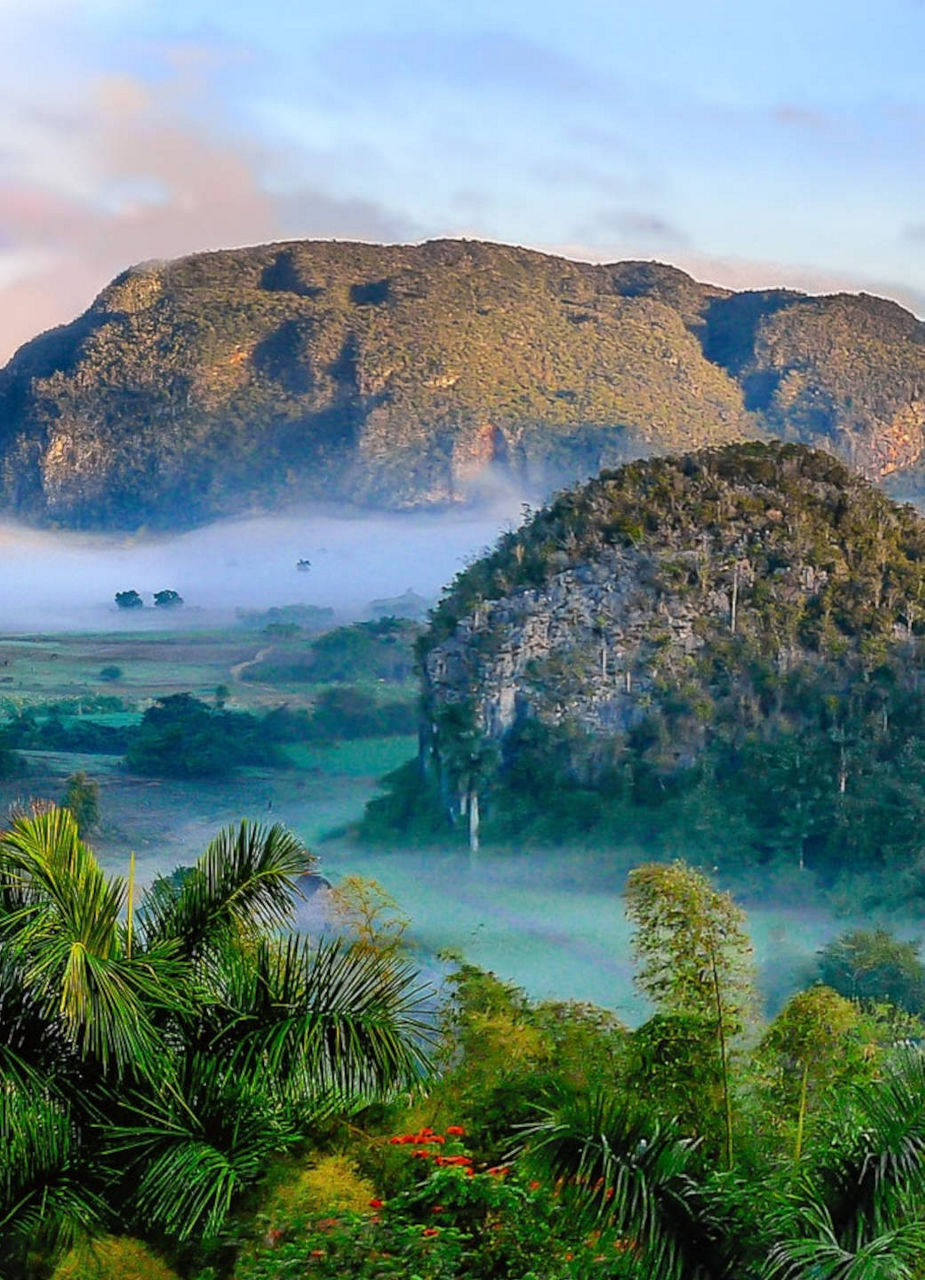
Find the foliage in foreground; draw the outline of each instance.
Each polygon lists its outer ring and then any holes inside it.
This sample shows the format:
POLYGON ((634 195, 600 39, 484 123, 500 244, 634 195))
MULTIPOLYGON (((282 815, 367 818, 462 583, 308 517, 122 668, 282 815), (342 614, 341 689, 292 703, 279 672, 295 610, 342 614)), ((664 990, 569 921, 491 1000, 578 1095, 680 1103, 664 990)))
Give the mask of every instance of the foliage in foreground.
POLYGON ((103 872, 66 810, 53 809, 16 818, 0 841, 0 1265, 16 1275, 34 1249, 52 1251, 105 1229, 128 1230, 175 1243, 216 1238, 241 1194, 264 1174, 272 1157, 298 1145, 324 1117, 349 1112, 418 1082, 426 1069, 427 1028, 420 1014, 423 992, 407 962, 337 942, 314 945, 289 931, 299 877, 313 865, 303 846, 283 828, 242 824, 219 833, 193 868, 153 884, 133 907, 129 883, 103 872))
MULTIPOLYGON (((633 1031, 592 1006, 540 1001, 461 961, 449 978, 432 1059, 438 1071, 423 1081, 420 1027, 402 948, 403 921, 369 881, 344 884, 336 915, 359 942, 312 949, 298 940, 269 941, 292 899, 287 879, 305 855, 279 828, 224 833, 192 870, 156 884, 105 956, 96 944, 83 982, 70 945, 64 987, 52 981, 62 930, 43 895, 39 864, 63 862, 97 906, 89 913, 102 929, 107 898, 65 816, 43 815, 18 822, 4 838, 5 934, 13 943, 4 1000, 2 1151, 5 1275, 25 1275, 25 1252, 79 1240, 65 1267, 88 1257, 82 1237, 130 1231, 187 1280, 405 1280, 875 1280, 920 1280, 925 1268, 925 1055, 914 1046, 925 1025, 889 1005, 850 1000, 821 985, 797 994, 767 1028, 758 1026, 744 921, 728 898, 684 865, 639 867, 629 886, 640 985, 656 1006, 649 1020, 633 1031), (12 978, 20 963, 37 994, 12 1005, 12 978), (119 974, 127 996, 119 1013, 102 998, 119 974), (48 1055, 41 1084, 35 1048, 48 1055)), ((147 1259, 137 1244, 104 1238, 99 1248, 147 1259)))

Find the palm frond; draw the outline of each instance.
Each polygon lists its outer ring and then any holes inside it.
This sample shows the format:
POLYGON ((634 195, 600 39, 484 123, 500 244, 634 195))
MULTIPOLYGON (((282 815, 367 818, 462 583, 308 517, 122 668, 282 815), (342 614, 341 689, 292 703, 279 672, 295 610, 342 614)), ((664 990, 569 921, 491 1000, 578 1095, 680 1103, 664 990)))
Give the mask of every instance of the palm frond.
POLYGON ((833 1223, 823 1206, 805 1206, 802 1218, 804 1233, 776 1244, 770 1252, 762 1280, 805 1280, 806 1276, 818 1280, 912 1280, 921 1273, 919 1268, 925 1247, 925 1224, 915 1221, 881 1232, 854 1249, 846 1248, 837 1238, 833 1223))
POLYGON ((925 1059, 919 1052, 901 1053, 895 1058, 883 1078, 852 1091, 830 1118, 828 1140, 821 1156, 805 1165, 806 1196, 825 1206, 839 1243, 848 1250, 857 1250, 863 1242, 893 1228, 909 1198, 925 1198, 925 1059))
POLYGON ((230 934, 256 935, 263 931, 278 929, 291 921, 294 899, 299 896, 298 879, 313 867, 314 859, 297 838, 278 823, 271 827, 243 822, 237 828, 229 827, 220 832, 179 885, 163 877, 143 897, 139 912, 139 924, 147 944, 176 940, 186 958, 195 958, 230 934))
POLYGON ((126 955, 123 916, 126 886, 123 878, 106 876, 91 851, 79 839, 73 817, 64 810, 52 810, 18 818, 0 840, 0 875, 7 912, 0 915, 0 941, 10 962, 17 964, 23 982, 42 1009, 49 1035, 61 1030, 80 1055, 95 1058, 104 1069, 155 1069, 159 1042, 150 1018, 151 1009, 177 1003, 181 996, 181 967, 171 948, 162 945, 143 955, 126 955))
POLYGON ((918 1206, 925 1195, 925 1061, 920 1053, 902 1053, 895 1058, 882 1078, 842 1095, 833 1102, 819 1152, 804 1159, 797 1181, 770 1219, 777 1241, 769 1251, 765 1272, 766 1280, 797 1280, 810 1275, 821 1280, 902 1280, 915 1274, 925 1248, 925 1224, 919 1221, 918 1206))
POLYGON ((315 1108, 356 1106, 396 1089, 419 1085, 429 1070, 428 1049, 434 1038, 434 1024, 427 1017, 427 1003, 432 994, 419 980, 411 964, 339 941, 314 945, 306 938, 292 937, 281 943, 264 942, 251 953, 239 953, 227 972, 225 1005, 235 1013, 211 1047, 220 1054, 229 1054, 239 1071, 266 1071, 297 1093, 304 1115, 311 1099, 315 1108))
POLYGON ((177 1078, 170 1081, 154 1096, 137 1094, 122 1107, 123 1123, 108 1127, 104 1137, 106 1158, 116 1157, 122 1187, 127 1190, 128 1209, 143 1222, 183 1241, 194 1235, 213 1237, 220 1229, 237 1195, 262 1175, 269 1155, 286 1150, 297 1137, 280 1106, 258 1079, 250 1078, 207 1055, 192 1055, 177 1078))
POLYGON ((92 1229, 101 1217, 102 1203, 91 1189, 92 1169, 80 1147, 77 1130, 64 1105, 45 1096, 23 1091, 8 1085, 0 1090, 0 1248, 9 1253, 40 1241, 53 1247, 67 1247, 80 1235, 92 1229))
POLYGON ((722 1259, 724 1243, 722 1225, 711 1211, 710 1204, 690 1174, 694 1147, 628 1107, 624 1098, 599 1090, 566 1099, 557 1107, 546 1109, 543 1119, 525 1129, 527 1159, 550 1176, 586 1227, 608 1228, 634 1243, 633 1264, 640 1280, 706 1280, 726 1274, 722 1259))

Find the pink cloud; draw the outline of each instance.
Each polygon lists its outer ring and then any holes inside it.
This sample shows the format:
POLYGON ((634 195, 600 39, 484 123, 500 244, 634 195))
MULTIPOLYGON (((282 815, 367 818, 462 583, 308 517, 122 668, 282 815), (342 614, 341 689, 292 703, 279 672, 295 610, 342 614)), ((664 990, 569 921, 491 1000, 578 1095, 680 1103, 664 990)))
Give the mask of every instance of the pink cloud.
POLYGON ((371 202, 334 196, 307 184, 281 194, 268 193, 260 181, 268 157, 257 147, 223 138, 192 112, 178 119, 174 103, 189 104, 188 83, 165 82, 156 92, 132 78, 121 77, 99 84, 91 99, 66 115, 50 112, 28 114, 41 143, 18 169, 6 159, 7 176, 0 178, 0 364, 22 343, 47 327, 67 321, 86 307, 108 280, 132 263, 301 235, 377 238, 384 230, 405 238, 410 225, 371 202), (61 175, 61 148, 78 159, 72 173, 61 175))

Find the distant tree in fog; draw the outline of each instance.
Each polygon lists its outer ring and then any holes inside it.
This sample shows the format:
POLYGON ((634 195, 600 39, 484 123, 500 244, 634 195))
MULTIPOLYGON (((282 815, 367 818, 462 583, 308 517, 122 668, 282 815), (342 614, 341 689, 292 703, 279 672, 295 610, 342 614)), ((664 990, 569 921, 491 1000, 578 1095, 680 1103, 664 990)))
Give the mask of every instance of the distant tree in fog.
POLYGON ((135 609, 143 607, 143 600, 140 594, 136 590, 120 591, 115 594, 115 603, 121 609, 135 609))
POLYGON ((165 589, 154 593, 154 603, 156 607, 166 608, 170 608, 182 606, 184 602, 182 597, 175 590, 165 589))

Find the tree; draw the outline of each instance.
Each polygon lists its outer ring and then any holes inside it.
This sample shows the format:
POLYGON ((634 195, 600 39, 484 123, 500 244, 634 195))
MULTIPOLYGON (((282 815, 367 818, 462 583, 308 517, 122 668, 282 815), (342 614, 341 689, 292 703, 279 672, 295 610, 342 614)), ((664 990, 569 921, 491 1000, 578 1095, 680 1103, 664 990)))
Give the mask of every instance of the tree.
POLYGON ((67 777, 65 794, 61 805, 73 815, 80 835, 84 835, 98 825, 100 816, 99 799, 99 784, 81 770, 67 777))
POLYGON ((337 930, 352 938, 360 948, 374 950, 383 955, 396 955, 401 953, 405 946, 404 936, 411 922, 394 898, 375 879, 354 875, 346 875, 328 893, 328 917, 337 930))
POLYGON ((143 600, 140 594, 134 590, 128 590, 115 593, 115 603, 119 609, 127 610, 143 608, 143 600))
POLYGON ((887 930, 878 929, 873 931, 855 930, 842 934, 819 951, 817 964, 820 980, 847 998, 861 1001, 886 1000, 912 1013, 919 1013, 925 1003, 925 967, 919 957, 918 943, 900 940, 887 930))
POLYGON ((485 734, 479 724, 474 702, 468 699, 458 702, 448 703, 441 707, 435 718, 436 735, 441 769, 441 782, 450 789, 452 798, 448 807, 452 818, 457 812, 467 820, 468 841, 471 853, 478 853, 480 841, 480 793, 497 762, 497 747, 485 734))
POLYGON ((847 1036, 857 1028, 860 1019, 857 1007, 829 987, 815 986, 792 997, 766 1033, 761 1048, 776 1061, 779 1078, 777 1092, 783 1104, 797 1107, 793 1157, 798 1162, 802 1152, 806 1117, 812 1094, 817 1096, 845 1069, 847 1036))
POLYGON ((679 860, 670 865, 648 863, 629 872, 626 894, 627 913, 637 928, 632 942, 635 956, 641 965, 636 976, 637 986, 652 999, 660 1013, 704 1019, 713 1026, 723 1100, 726 1163, 733 1166, 733 1137, 729 1059, 729 1040, 741 1029, 754 1004, 752 948, 744 928, 745 916, 728 895, 715 890, 706 878, 679 860))
POLYGON ((129 767, 137 772, 159 776, 188 777, 224 776, 241 764, 266 764, 276 761, 278 749, 264 734, 261 722, 249 713, 216 708, 186 692, 158 698, 145 712, 140 724, 132 733, 126 757, 129 767))
POLYGON ((104 873, 65 809, 18 817, 0 840, 0 1264, 21 1256, 41 1236, 60 1245, 111 1220, 150 1238, 213 1240, 241 1192, 261 1177, 271 1156, 305 1140, 322 1118, 351 1110, 419 1082, 426 1069, 428 1031, 419 1014, 424 994, 408 964, 339 943, 315 945, 289 931, 299 879, 314 862, 298 840, 282 828, 242 824, 219 833, 193 868, 154 883, 133 911, 125 879, 104 873))
POLYGON ((833 1101, 830 1129, 815 1158, 804 1161, 795 1187, 771 1205, 770 1225, 777 1240, 770 1250, 764 1275, 769 1280, 912 1280, 920 1275, 925 1249, 925 1227, 919 1210, 925 1190, 925 1060, 920 1053, 902 1054, 879 1079, 849 1091, 833 1101))
POLYGON ((154 603, 156 607, 165 608, 173 608, 182 606, 184 602, 183 598, 175 590, 169 589, 165 589, 154 593, 154 603))
POLYGON ((705 1184, 697 1176, 695 1144, 678 1138, 670 1126, 663 1128, 626 1100, 608 1091, 594 1090, 545 1109, 545 1116, 527 1131, 527 1159, 556 1185, 577 1225, 592 1234, 601 1252, 608 1245, 617 1270, 600 1273, 652 1280, 728 1280, 741 1273, 735 1267, 736 1255, 743 1248, 730 1224, 711 1202, 705 1184), (629 1266, 624 1271, 619 1264, 622 1255, 629 1266))

